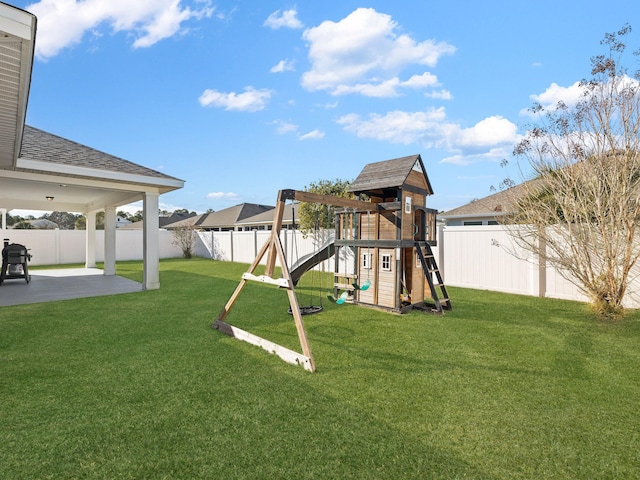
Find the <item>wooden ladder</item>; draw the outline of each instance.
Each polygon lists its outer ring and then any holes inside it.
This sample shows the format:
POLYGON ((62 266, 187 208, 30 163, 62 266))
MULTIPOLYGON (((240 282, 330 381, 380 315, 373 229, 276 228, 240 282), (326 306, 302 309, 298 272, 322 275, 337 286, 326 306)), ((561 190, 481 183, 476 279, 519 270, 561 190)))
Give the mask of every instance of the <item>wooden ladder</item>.
POLYGON ((451 302, 435 259, 433 252, 429 243, 425 243, 426 255, 423 252, 421 242, 416 242, 415 246, 418 257, 420 261, 430 288, 430 293, 435 305, 434 311, 438 313, 442 314, 444 310, 452 310, 451 302), (436 287, 440 288, 442 298, 439 298, 436 287), (436 278, 436 282, 434 282, 434 274, 436 278))

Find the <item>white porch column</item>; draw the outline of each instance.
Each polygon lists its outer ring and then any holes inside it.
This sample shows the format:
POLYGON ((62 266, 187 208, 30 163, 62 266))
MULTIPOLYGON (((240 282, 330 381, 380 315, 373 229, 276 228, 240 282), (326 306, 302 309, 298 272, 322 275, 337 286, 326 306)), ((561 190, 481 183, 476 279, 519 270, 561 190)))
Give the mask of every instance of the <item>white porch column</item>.
POLYGON ((105 207, 104 232, 104 275, 115 275, 116 253, 116 211, 115 207, 105 207))
POLYGON ((6 230, 7 228, 7 220, 6 216, 7 212, 7 209, 3 208, 0 210, 0 211, 2 218, 0 225, 0 227, 2 230, 6 230))
POLYGON ((143 289, 148 290, 160 289, 159 266, 159 194, 155 193, 145 192, 143 202, 143 289))
POLYGON ((85 268, 96 268, 96 255, 95 251, 96 231, 96 212, 89 212, 85 214, 86 222, 85 259, 85 268))

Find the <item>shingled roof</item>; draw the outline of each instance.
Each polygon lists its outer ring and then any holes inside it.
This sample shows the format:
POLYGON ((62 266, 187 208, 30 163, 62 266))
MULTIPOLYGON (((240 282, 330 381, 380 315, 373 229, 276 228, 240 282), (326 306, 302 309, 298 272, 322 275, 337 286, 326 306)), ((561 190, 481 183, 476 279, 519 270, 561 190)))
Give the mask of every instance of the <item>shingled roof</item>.
MULTIPOLYGON (((19 158, 58 165, 116 172, 162 179, 176 179, 176 178, 112 155, 103 152, 30 126, 25 125, 22 147, 19 158)), ((27 170, 19 168, 16 170, 27 170)))
POLYGON ((444 219, 451 219, 459 217, 486 216, 501 216, 509 213, 513 213, 514 203, 517 199, 528 191, 525 187, 527 183, 523 183, 480 199, 474 200, 464 205, 439 214, 438 217, 444 219))
POLYGON ((242 220, 249 218, 269 210, 273 210, 275 207, 271 206, 247 203, 243 203, 232 207, 208 214, 206 218, 198 224, 200 228, 223 228, 233 227, 242 220))
POLYGON ((434 193, 427 175, 420 154, 367 164, 351 185, 349 191, 356 194, 378 191, 384 194, 399 190, 406 182, 409 175, 414 169, 418 170, 424 175, 429 195, 434 193))

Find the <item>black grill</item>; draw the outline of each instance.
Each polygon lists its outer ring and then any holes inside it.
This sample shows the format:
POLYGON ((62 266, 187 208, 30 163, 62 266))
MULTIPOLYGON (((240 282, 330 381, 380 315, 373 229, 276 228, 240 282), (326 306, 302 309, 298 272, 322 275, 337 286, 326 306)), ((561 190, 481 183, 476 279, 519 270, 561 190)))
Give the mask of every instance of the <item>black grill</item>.
POLYGON ((28 272, 28 261, 32 258, 27 249, 24 245, 18 244, 9 244, 9 239, 4 239, 4 247, 2 251, 2 267, 0 275, 0 285, 7 279, 24 278, 28 284, 31 278, 28 272))

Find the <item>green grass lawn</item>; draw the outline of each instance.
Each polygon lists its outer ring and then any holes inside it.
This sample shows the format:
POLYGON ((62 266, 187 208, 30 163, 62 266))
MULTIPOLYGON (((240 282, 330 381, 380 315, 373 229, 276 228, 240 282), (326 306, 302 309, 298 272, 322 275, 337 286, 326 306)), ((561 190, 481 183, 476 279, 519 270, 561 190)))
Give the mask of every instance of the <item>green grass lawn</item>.
MULTIPOLYGON (((248 265, 194 259, 161 261, 161 290, 113 296, 0 308, 0 473, 6 479, 136 478, 279 479, 569 479, 638 479, 640 462, 640 313, 631 311, 621 323, 598 323, 580 303, 454 288, 449 288, 454 310, 441 317, 417 312, 401 316, 350 305, 337 306, 325 300, 323 313, 303 317, 318 371, 312 374, 209 327, 230 296, 248 265)), ((230 323, 299 351, 298 341, 285 292, 265 284, 249 284, 227 318, 230 323)), ((118 263, 118 273, 141 281, 141 263, 118 263)), ((298 290, 300 303, 306 304, 313 291, 307 274, 298 290)))

